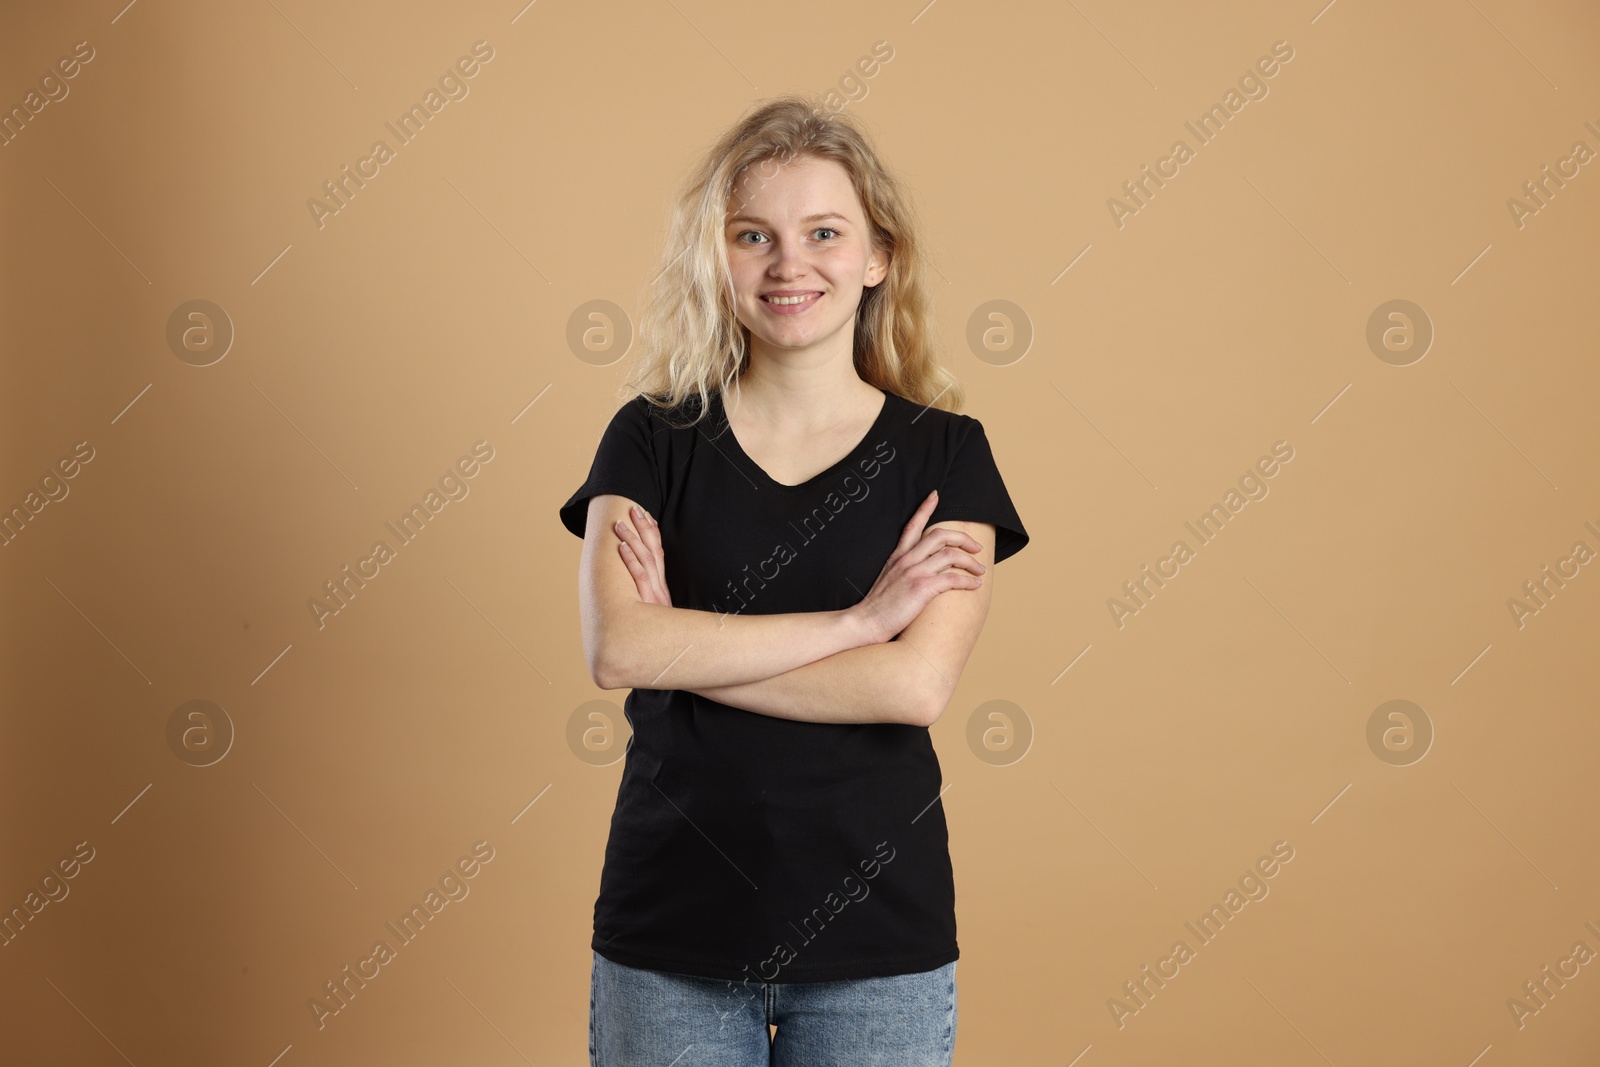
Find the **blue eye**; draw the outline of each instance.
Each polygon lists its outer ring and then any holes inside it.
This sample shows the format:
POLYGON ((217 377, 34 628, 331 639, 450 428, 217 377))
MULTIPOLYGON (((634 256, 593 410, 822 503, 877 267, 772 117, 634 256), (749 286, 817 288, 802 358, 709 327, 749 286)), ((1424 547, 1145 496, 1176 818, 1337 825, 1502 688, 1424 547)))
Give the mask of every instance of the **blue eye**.
MULTIPOLYGON (((763 237, 766 236, 758 231, 746 230, 740 232, 735 239, 737 243, 750 243, 743 240, 746 237, 751 235, 763 237)), ((814 234, 826 232, 836 236, 840 233, 837 229, 830 227, 820 227, 812 232, 814 234)))

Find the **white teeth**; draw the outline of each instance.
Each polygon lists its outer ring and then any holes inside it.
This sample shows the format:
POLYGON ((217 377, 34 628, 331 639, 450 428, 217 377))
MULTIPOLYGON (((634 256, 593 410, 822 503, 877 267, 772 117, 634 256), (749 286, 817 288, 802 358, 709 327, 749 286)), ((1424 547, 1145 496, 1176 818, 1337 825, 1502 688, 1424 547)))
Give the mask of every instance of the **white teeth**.
POLYGON ((815 298, 818 294, 808 294, 808 295, 796 297, 783 297, 771 296, 764 298, 770 303, 781 305, 789 305, 801 303, 815 298))

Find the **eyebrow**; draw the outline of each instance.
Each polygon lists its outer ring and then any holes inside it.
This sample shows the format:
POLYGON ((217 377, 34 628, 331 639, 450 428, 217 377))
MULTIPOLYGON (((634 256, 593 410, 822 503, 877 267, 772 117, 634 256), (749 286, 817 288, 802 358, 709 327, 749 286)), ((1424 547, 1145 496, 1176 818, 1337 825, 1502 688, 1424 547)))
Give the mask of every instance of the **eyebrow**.
MULTIPOLYGON (((848 218, 835 212, 825 212, 807 216, 798 221, 805 223, 810 223, 830 219, 836 219, 846 222, 851 222, 848 218)), ((730 225, 740 222, 748 222, 763 225, 769 225, 768 220, 741 213, 736 215, 729 217, 725 225, 730 225)))

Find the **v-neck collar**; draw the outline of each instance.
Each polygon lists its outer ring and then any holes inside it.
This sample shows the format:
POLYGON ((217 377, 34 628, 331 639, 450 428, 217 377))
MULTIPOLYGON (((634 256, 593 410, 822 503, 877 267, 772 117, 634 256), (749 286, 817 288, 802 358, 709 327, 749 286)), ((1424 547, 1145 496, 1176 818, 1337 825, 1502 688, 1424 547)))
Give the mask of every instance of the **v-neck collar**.
POLYGON ((715 417, 732 452, 757 478, 761 485, 780 491, 793 493, 807 490, 823 479, 833 474, 856 458, 887 422, 896 395, 887 390, 879 389, 884 395, 884 401, 873 423, 844 456, 824 470, 800 483, 792 485, 779 482, 773 478, 746 453, 733 432, 728 421, 720 390, 714 394, 715 417))

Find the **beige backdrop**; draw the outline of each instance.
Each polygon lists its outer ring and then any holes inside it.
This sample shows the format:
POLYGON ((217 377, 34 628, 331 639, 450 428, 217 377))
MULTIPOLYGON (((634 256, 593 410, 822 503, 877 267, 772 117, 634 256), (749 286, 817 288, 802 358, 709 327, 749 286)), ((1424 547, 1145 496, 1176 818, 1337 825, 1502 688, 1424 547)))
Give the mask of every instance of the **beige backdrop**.
POLYGON ((584 668, 575 587, 580 544, 557 523, 610 415, 671 192, 692 158, 754 99, 800 89, 863 118, 916 193, 939 273, 938 309, 951 360, 988 432, 1033 544, 998 570, 989 624, 934 738, 944 768, 961 931, 959 1064, 1568 1065, 1600 1059, 1600 797, 1595 774, 1600 481, 1595 472, 1595 242, 1600 214, 1600 12, 1584 3, 1252 4, 819 4, 762 8, 730 3, 109 3, 7 6, 1 35, 6 363, 0 576, 6 608, 1 983, 8 1064, 580 1064, 586 1062, 590 922, 628 725, 584 668), (436 914, 412 943, 389 929, 433 891, 436 914), (432 504, 424 534, 404 543, 387 525, 432 504), (393 954, 363 986, 349 977, 382 939, 393 954), (408 142, 388 128, 417 103, 428 121, 408 142))

